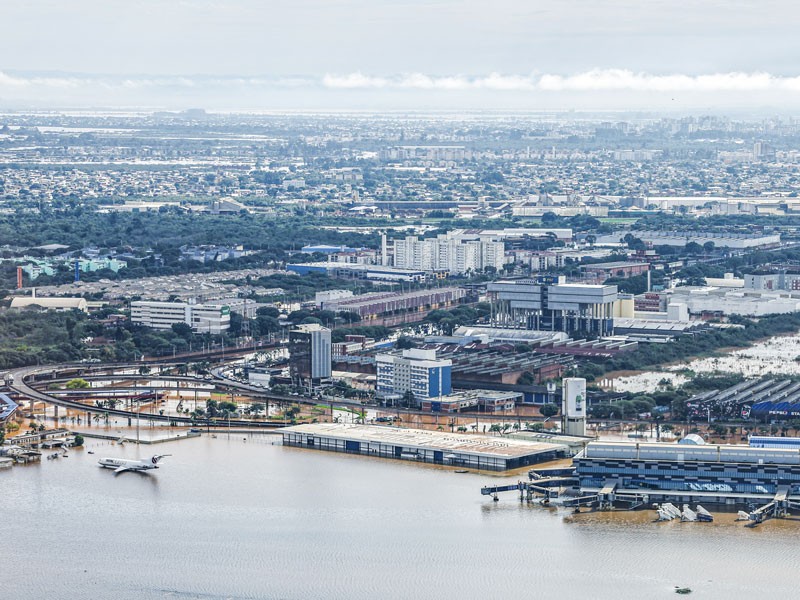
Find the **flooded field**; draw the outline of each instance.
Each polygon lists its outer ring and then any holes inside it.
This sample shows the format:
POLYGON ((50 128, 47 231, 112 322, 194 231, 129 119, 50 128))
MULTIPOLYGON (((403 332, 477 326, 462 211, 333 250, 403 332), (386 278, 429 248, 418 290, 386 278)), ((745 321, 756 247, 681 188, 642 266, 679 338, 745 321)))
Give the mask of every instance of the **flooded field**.
POLYGON ((670 365, 659 371, 652 371, 626 375, 611 379, 606 387, 617 391, 632 392, 651 392, 656 390, 660 383, 667 382, 676 387, 688 381, 687 377, 679 372, 687 369, 697 374, 726 373, 740 373, 747 377, 757 377, 769 375, 782 376, 800 374, 800 361, 795 360, 800 354, 800 334, 777 337, 757 343, 750 347, 733 351, 722 356, 696 359, 687 363, 670 365))

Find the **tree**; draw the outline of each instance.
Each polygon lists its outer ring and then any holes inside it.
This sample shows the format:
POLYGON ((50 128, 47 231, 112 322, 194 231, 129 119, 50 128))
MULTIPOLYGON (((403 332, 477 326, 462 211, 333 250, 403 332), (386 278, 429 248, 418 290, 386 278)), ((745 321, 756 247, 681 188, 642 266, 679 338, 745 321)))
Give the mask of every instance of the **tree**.
POLYGON ((79 447, 83 446, 84 442, 84 438, 81 434, 76 434, 74 440, 73 446, 78 447, 79 447))
POLYGON ((518 378, 517 385, 533 385, 535 382, 535 378, 533 374, 528 371, 524 371, 518 378))
POLYGON ((65 387, 68 389, 86 389, 90 387, 90 383, 82 378, 74 378, 67 382, 65 387))
POLYGON ((703 247, 699 244, 695 242, 690 242, 685 245, 684 250, 686 254, 693 255, 697 255, 703 253, 703 247))
POLYGON ((395 347, 398 349, 407 349, 414 348, 415 346, 413 341, 411 337, 405 336, 400 336, 395 343, 395 347))
POLYGON ((540 413, 545 417, 550 418, 556 416, 559 412, 559 407, 554 403, 547 403, 540 407, 540 413))
POLYGON ((192 337, 192 330, 191 326, 185 323, 176 323, 171 326, 172 331, 177 335, 187 340, 192 337))

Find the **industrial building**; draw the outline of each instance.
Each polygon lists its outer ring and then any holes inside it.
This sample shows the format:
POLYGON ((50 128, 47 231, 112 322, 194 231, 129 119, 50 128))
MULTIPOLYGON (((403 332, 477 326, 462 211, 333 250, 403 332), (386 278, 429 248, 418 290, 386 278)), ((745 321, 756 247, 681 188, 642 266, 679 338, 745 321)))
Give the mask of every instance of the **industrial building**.
POLYGON ((376 390, 379 397, 386 399, 398 399, 408 392, 413 393, 416 403, 426 398, 434 398, 451 394, 451 379, 452 361, 437 359, 435 350, 408 349, 402 351, 402 355, 392 354, 377 354, 376 359, 377 380, 376 390))
POLYGON ((36 296, 35 291, 33 296, 16 296, 11 299, 10 309, 16 309, 33 308, 37 307, 43 310, 51 310, 62 311, 77 310, 88 313, 88 304, 86 299, 78 297, 42 297, 36 296))
POLYGON ((494 229, 455 229, 449 232, 449 236, 455 239, 470 239, 497 240, 510 243, 512 246, 515 241, 522 240, 529 238, 552 238, 567 243, 573 241, 573 230, 570 228, 516 228, 494 229))
POLYGON ((416 269, 406 269, 388 266, 364 264, 335 262, 310 262, 306 263, 286 264, 286 270, 301 275, 312 273, 322 273, 334 278, 347 279, 363 279, 381 281, 418 282, 425 280, 428 275, 427 271, 416 269))
MULTIPOLYGON (((633 231, 633 235, 645 243, 654 246, 662 245, 683 247, 688 243, 692 242, 702 245, 711 242, 718 248, 725 248, 741 250, 746 249, 773 247, 780 244, 780 234, 761 234, 683 231, 633 231)), ((597 236, 596 245, 620 245, 620 239, 624 236, 618 232, 613 234, 597 236)))
POLYGON ((458 387, 468 387, 479 386, 486 383, 515 384, 524 373, 529 373, 535 383, 560 377, 566 369, 574 363, 574 358, 568 355, 550 354, 542 354, 535 352, 516 352, 513 348, 506 346, 485 348, 475 347, 468 348, 443 346, 437 352, 438 357, 452 360, 452 376, 454 384, 458 387))
POLYGON ((613 331, 613 318, 615 314, 615 304, 618 300, 618 288, 612 285, 567 284, 556 278, 542 277, 535 279, 497 281, 486 285, 492 307, 492 320, 494 325, 504 327, 563 331, 568 333, 584 332, 610 336, 613 331))
POLYGON ((627 278, 645 274, 649 271, 649 263, 645 262, 627 261, 614 261, 605 263, 597 263, 581 266, 581 270, 585 273, 587 277, 603 280, 614 277, 619 278, 627 278))
MULTIPOLYGON (((401 293, 391 292, 377 292, 354 296, 350 295, 324 296, 319 302, 321 309, 337 312, 348 312, 356 314, 364 321, 373 320, 381 316, 403 313, 423 312, 429 310, 440 308, 447 308, 458 303, 468 295, 468 291, 462 288, 454 287, 447 287, 401 293)), ((330 292, 319 292, 319 297, 330 292)))
POLYGON ((230 308, 226 305, 211 305, 176 302, 134 301, 131 305, 131 322, 140 325, 157 329, 169 329, 175 324, 184 323, 190 326, 195 333, 221 334, 230 328, 230 308))
POLYGON ((568 456, 568 447, 560 444, 479 435, 463 434, 367 425, 319 423, 292 426, 281 430, 284 446, 290 446, 420 462, 492 471, 504 471, 568 456))
POLYGON ((743 287, 749 290, 766 291, 780 290, 783 291, 800 291, 800 273, 796 273, 784 271, 777 273, 759 273, 745 274, 743 287))
POLYGON ((492 414, 501 414, 514 410, 517 403, 522 401, 523 396, 522 392, 491 390, 469 390, 451 394, 443 397, 424 400, 420 403, 421 410, 434 413, 482 412, 492 414))
POLYGON ((331 330, 314 323, 297 325, 289 333, 289 362, 291 380, 312 385, 331 378, 332 371, 331 354, 331 330))

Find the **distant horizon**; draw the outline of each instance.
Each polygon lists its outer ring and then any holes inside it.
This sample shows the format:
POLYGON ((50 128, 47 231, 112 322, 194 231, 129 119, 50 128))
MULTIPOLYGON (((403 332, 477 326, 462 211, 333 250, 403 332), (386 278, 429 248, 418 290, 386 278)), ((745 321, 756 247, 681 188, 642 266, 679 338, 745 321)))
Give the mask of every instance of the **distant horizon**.
POLYGON ((416 111, 477 111, 545 113, 589 112, 594 113, 642 112, 651 113, 748 113, 754 115, 769 113, 800 113, 800 77, 775 76, 764 73, 734 73, 691 76, 681 75, 656 75, 614 69, 591 71, 568 76, 543 74, 525 76, 492 74, 481 76, 432 77, 418 73, 386 77, 365 76, 359 73, 341 76, 275 78, 237 75, 180 75, 155 77, 59 72, 34 72, 0 71, 0 106, 11 110, 52 109, 71 110, 93 108, 132 110, 184 110, 199 106, 211 112, 340 111, 371 112, 416 111))
POLYGON ((291 3, 257 0, 130 0, 126 2, 102 0, 7 0, 0 4, 0 19, 11 25, 0 39, 0 106, 24 109, 76 109, 94 107, 157 110, 178 110, 198 106, 217 112, 311 111, 550 111, 711 113, 800 114, 800 51, 793 21, 796 5, 788 0, 678 0, 642 3, 635 0, 536 0, 527 3, 509 0, 405 0, 402 4, 385 0, 296 0, 291 3))

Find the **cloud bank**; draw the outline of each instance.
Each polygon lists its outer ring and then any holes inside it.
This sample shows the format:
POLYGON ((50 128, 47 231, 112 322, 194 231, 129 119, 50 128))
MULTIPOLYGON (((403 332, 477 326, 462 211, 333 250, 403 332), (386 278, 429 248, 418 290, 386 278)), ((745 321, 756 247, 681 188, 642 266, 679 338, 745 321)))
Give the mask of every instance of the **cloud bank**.
POLYGON ((621 91, 644 92, 761 92, 765 91, 800 92, 800 76, 781 76, 763 72, 736 72, 695 75, 678 74, 658 75, 622 69, 596 69, 571 75, 549 74, 514 75, 494 73, 483 76, 437 76, 420 73, 411 73, 388 76, 374 76, 357 72, 345 74, 327 74, 321 77, 237 77, 191 76, 158 77, 74 75, 52 76, 11 74, 0 71, 0 93, 16 92, 27 89, 68 89, 91 88, 113 89, 182 88, 186 89, 211 87, 244 88, 320 88, 332 90, 406 90, 462 92, 476 90, 499 92, 610 92, 621 91))
POLYGON ((273 77, 263 76, 178 75, 174 76, 108 75, 0 71, 0 108, 32 107, 55 108, 73 107, 180 108, 202 106, 215 110, 312 109, 414 109, 423 108, 514 109, 549 108, 624 109, 629 108, 682 110, 693 107, 705 110, 728 106, 738 108, 756 107, 761 111, 765 106, 795 110, 800 92, 800 75, 778 75, 766 72, 734 72, 693 75, 677 73, 655 74, 624 69, 596 69, 572 74, 541 73, 525 74, 490 73, 485 75, 438 75, 416 72, 387 75, 358 72, 273 77))
POLYGON ((800 76, 785 77, 761 72, 749 73, 737 72, 696 75, 675 74, 665 75, 656 75, 621 69, 597 69, 572 75, 545 74, 521 75, 507 75, 496 73, 480 77, 451 76, 445 77, 436 77, 418 73, 389 77, 376 77, 355 73, 343 75, 324 75, 322 85, 327 88, 338 89, 406 89, 467 91, 472 90, 551 92, 633 91, 638 92, 723 92, 800 91, 800 76))

